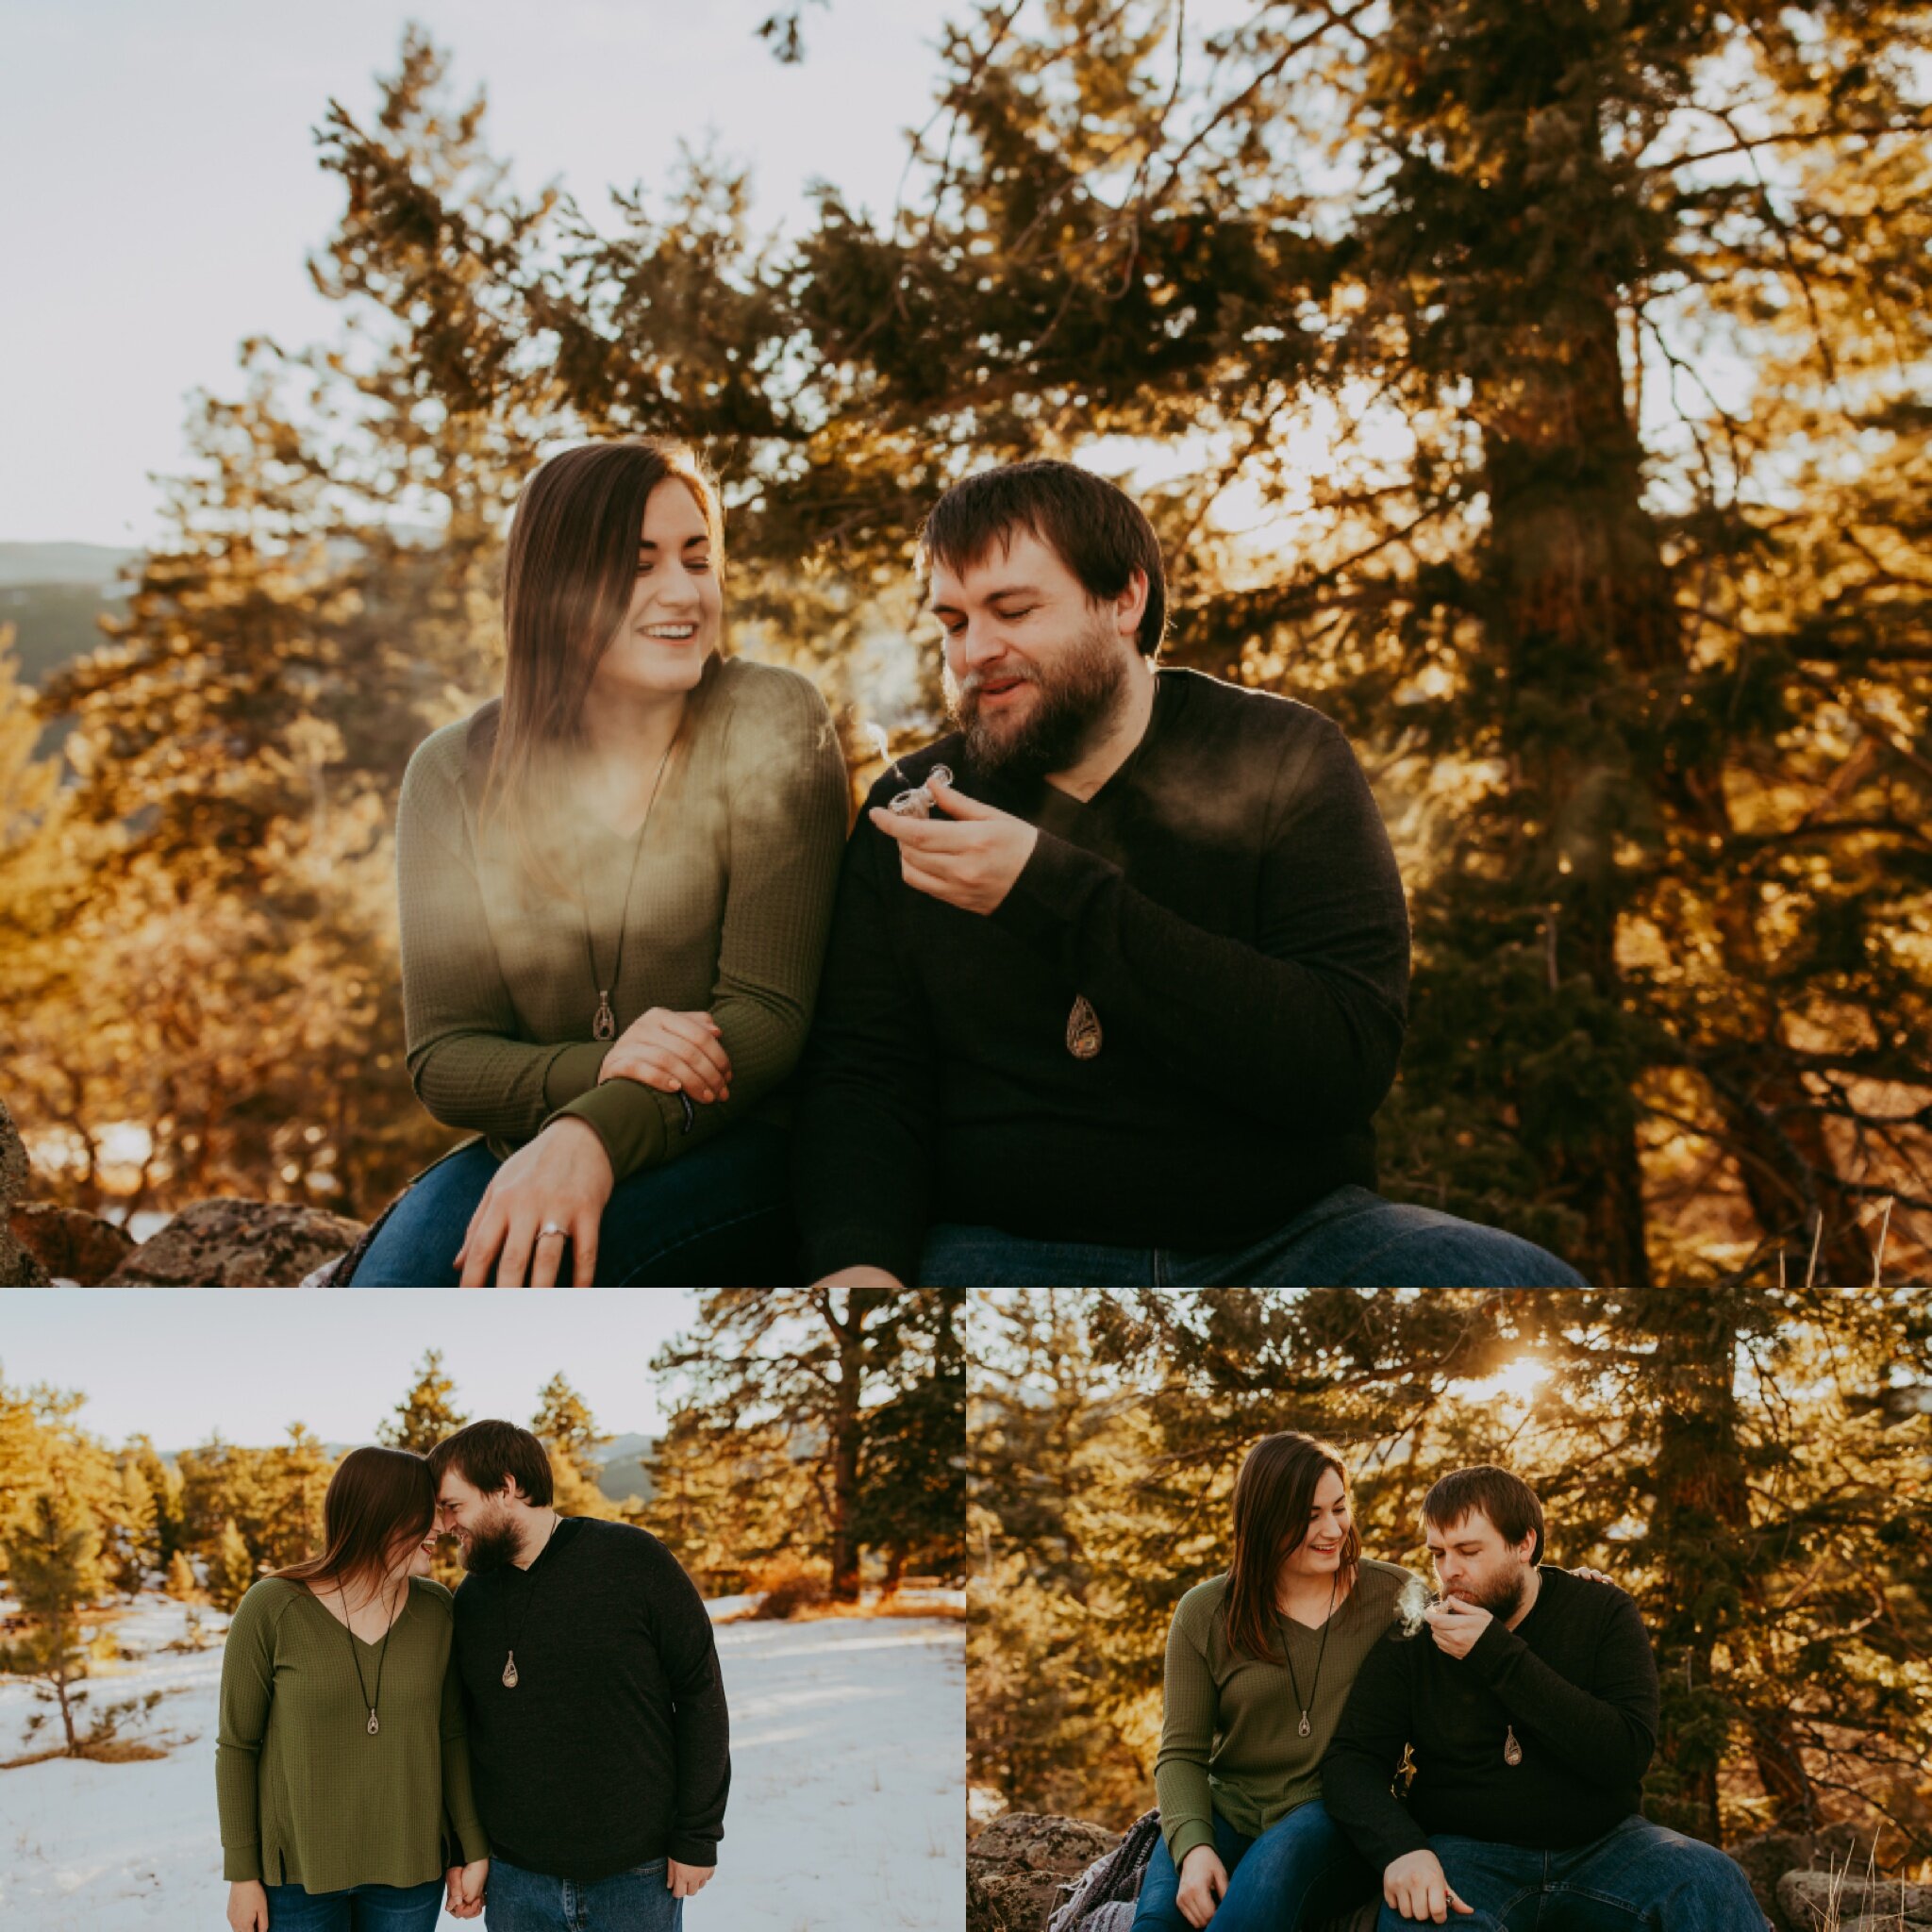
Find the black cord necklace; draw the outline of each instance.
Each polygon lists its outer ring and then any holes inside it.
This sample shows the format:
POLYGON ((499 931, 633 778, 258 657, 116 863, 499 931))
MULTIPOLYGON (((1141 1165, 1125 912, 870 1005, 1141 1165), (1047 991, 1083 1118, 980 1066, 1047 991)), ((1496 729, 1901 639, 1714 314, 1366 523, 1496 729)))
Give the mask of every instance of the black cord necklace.
POLYGON ((1327 1615, 1323 1625, 1322 1639, 1309 1700, 1303 1701, 1292 1658, 1291 1643, 1284 1635, 1283 1653, 1289 1669, 1297 1705, 1300 1708, 1299 1735, 1305 1738, 1311 1734, 1309 1707, 1314 1697, 1319 1694, 1319 1681, 1325 1656, 1326 1640, 1335 1614, 1335 1592, 1340 1574, 1339 1568, 1332 1578, 1327 1615))
POLYGON ((616 956, 608 987, 601 986, 590 922, 588 892, 583 890, 581 858, 579 850, 580 908, 591 983, 598 991, 598 1004, 592 1022, 593 1039, 602 1041, 614 1040, 618 1031, 614 1011, 610 1004, 610 988, 620 985, 625 933, 636 871, 656 800, 683 724, 682 718, 660 759, 643 817, 635 839, 618 925, 616 956))
POLYGON ((520 1640, 522 1627, 526 1620, 535 1587, 534 1570, 537 1562, 542 1557, 560 1523, 560 1516, 553 1510, 553 1519, 542 1547, 532 1560, 526 1577, 525 1595, 513 1630, 509 1627, 506 1617, 507 1641, 507 1658, 501 1680, 506 1689, 516 1689, 520 1679, 514 1657, 514 1644, 520 1640))
MULTIPOLYGON (((381 1682, 389 1641, 396 1624, 400 1622, 400 1611, 391 1617, 379 1651, 375 1692, 371 1698, 361 1673, 356 1637, 348 1622, 349 1616, 345 1593, 339 1576, 336 1583, 343 1612, 343 1624, 360 1693, 369 1713, 366 1732, 373 1737, 379 1733, 378 1707, 381 1682)), ((404 1578, 404 1591, 408 1590, 408 1577, 404 1578)))

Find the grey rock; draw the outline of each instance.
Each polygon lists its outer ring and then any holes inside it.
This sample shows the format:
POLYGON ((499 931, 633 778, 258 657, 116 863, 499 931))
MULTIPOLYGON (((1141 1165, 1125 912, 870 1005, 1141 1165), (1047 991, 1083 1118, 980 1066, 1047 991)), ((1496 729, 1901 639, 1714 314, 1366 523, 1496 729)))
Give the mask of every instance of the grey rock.
POLYGON ((131 1252, 104 1282, 108 1286, 294 1286, 328 1258, 345 1252, 361 1233, 361 1224, 313 1208, 219 1197, 189 1205, 151 1239, 131 1252))
POLYGON ((1041 1932, 1061 1887, 1119 1843, 1119 1835, 1081 1821, 1043 1814, 1008 1813, 994 1820, 970 1842, 967 1851, 967 1932, 1041 1932))
POLYGON ((4 1099, 0 1099, 0 1287, 33 1287, 48 1285, 48 1275, 36 1256, 21 1242, 12 1228, 13 1210, 24 1199, 28 1181, 28 1161, 25 1148, 4 1099))
POLYGON ((97 1285, 113 1272, 137 1244, 122 1226, 86 1211, 44 1203, 25 1203, 11 1209, 11 1234, 54 1278, 83 1286, 97 1285))
POLYGON ((1902 1916, 1907 1925, 1932 1924, 1932 1886, 1867 1878, 1856 1869, 1853 1874, 1814 1870, 1788 1872, 1777 1884, 1777 1904, 1795 1932, 1819 1932, 1832 1923, 1833 1908, 1843 1932, 1850 1932, 1853 1922, 1869 1917, 1895 1932, 1902 1916))

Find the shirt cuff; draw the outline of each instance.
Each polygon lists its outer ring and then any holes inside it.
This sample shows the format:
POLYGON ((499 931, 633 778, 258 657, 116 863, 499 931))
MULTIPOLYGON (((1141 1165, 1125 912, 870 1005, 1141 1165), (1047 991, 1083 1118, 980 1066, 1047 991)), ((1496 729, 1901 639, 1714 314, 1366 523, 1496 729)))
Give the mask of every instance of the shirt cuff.
POLYGON ((1168 1844, 1168 1849, 1177 1873, 1189 1853, 1202 1844, 1213 1846, 1214 1839, 1211 1823, 1200 1819, 1190 1817, 1177 1822, 1168 1844))
POLYGON ((263 1875, 258 1841, 245 1844, 224 1846, 224 1879, 228 1882, 262 1881, 263 1875))
POLYGON ((596 1087, 604 1061, 613 1042, 573 1042, 558 1049, 545 1069, 543 1093, 546 1108, 554 1112, 596 1087))
POLYGON ((703 1867, 715 1867, 717 1863, 718 1840, 707 1840, 674 1832, 667 1844, 667 1857, 680 1863, 703 1867))
POLYGON ((917 1285, 920 1240, 866 1226, 848 1225, 806 1236, 803 1246, 807 1280, 815 1282, 850 1268, 876 1268, 888 1273, 904 1285, 917 1285))
POLYGON ((1493 1616, 1468 1653, 1465 1661, 1474 1665, 1486 1680, 1493 1681, 1524 1647, 1522 1639, 1506 1625, 1502 1619, 1493 1616))
POLYGON ((584 1120, 599 1135, 609 1159, 615 1183, 621 1182, 636 1171, 664 1161, 675 1131, 673 1122, 682 1125, 683 1113, 678 1095, 664 1093, 623 1075, 591 1087, 558 1108, 550 1120, 569 1116, 584 1120))
POLYGON ((465 1821, 452 1821, 452 1826, 461 1850, 464 1864, 474 1863, 491 1857, 489 1840, 480 1822, 475 1818, 465 1821))
POLYGON ((1044 952, 1071 970, 1072 962, 1065 956, 1074 921, 1091 891, 1110 877, 1119 877, 1119 869, 1109 861, 1052 834, 1041 830, 1023 872, 990 916, 993 923, 1044 952))

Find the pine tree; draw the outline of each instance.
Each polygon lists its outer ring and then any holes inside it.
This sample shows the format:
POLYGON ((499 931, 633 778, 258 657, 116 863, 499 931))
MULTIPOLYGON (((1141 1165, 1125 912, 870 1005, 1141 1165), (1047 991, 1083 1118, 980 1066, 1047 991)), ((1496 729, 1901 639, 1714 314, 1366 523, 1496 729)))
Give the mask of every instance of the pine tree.
POLYGON ((100 1530, 90 1514, 69 1496, 43 1490, 30 1499, 25 1516, 0 1534, 0 1554, 4 1554, 9 1587, 28 1623, 25 1634, 0 1649, 0 1669, 35 1679, 57 1706, 63 1729, 65 1755, 78 1755, 83 1741, 75 1730, 75 1709, 86 1694, 73 1687, 87 1675, 87 1648, 80 1623, 82 1613, 104 1594, 109 1585, 102 1564, 100 1530))
POLYGON ((242 1534, 231 1519, 225 1522, 206 1559, 206 1590, 210 1602, 218 1608, 232 1613, 257 1578, 257 1563, 242 1534))
POLYGON ((455 1384, 445 1372, 442 1351, 430 1348, 416 1370, 416 1381, 377 1431, 378 1441, 426 1457, 440 1442, 466 1424, 469 1418, 455 1407, 455 1384))
POLYGON ((540 1392, 539 1407, 528 1425, 551 1452, 554 1466, 558 1458, 569 1464, 583 1482, 594 1490, 601 1474, 602 1459, 599 1452, 613 1439, 599 1433, 589 1407, 561 1372, 556 1373, 540 1392))
POLYGON ((177 1549, 173 1555, 168 1565, 165 1591, 171 1598, 183 1603, 193 1603, 202 1593, 192 1567, 185 1554, 177 1549))

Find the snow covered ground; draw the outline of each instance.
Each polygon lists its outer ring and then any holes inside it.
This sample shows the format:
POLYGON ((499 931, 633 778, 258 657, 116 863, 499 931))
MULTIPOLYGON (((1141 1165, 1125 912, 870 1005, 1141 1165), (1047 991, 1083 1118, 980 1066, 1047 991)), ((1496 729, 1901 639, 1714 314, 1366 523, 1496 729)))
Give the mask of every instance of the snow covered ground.
MULTIPOLYGON (((857 1925, 894 1932, 958 1932, 964 1922, 964 1624, 922 1618, 721 1624, 716 1634, 732 1712, 733 1785, 718 1876, 685 1910, 687 1932, 828 1932, 857 1925)), ((58 1759, 0 1772, 0 1924, 9 1932, 222 1932, 226 1900, 214 1812, 212 1766, 223 1619, 204 1611, 207 1650, 169 1651, 188 1631, 183 1606, 146 1595, 113 1625, 126 1659, 92 1680, 94 1707, 159 1690, 162 1699, 133 1734, 173 1746, 160 1760, 113 1764, 58 1759)), ((25 1683, 0 1679, 0 1761, 53 1741, 23 1736, 34 1701, 25 1683)))

